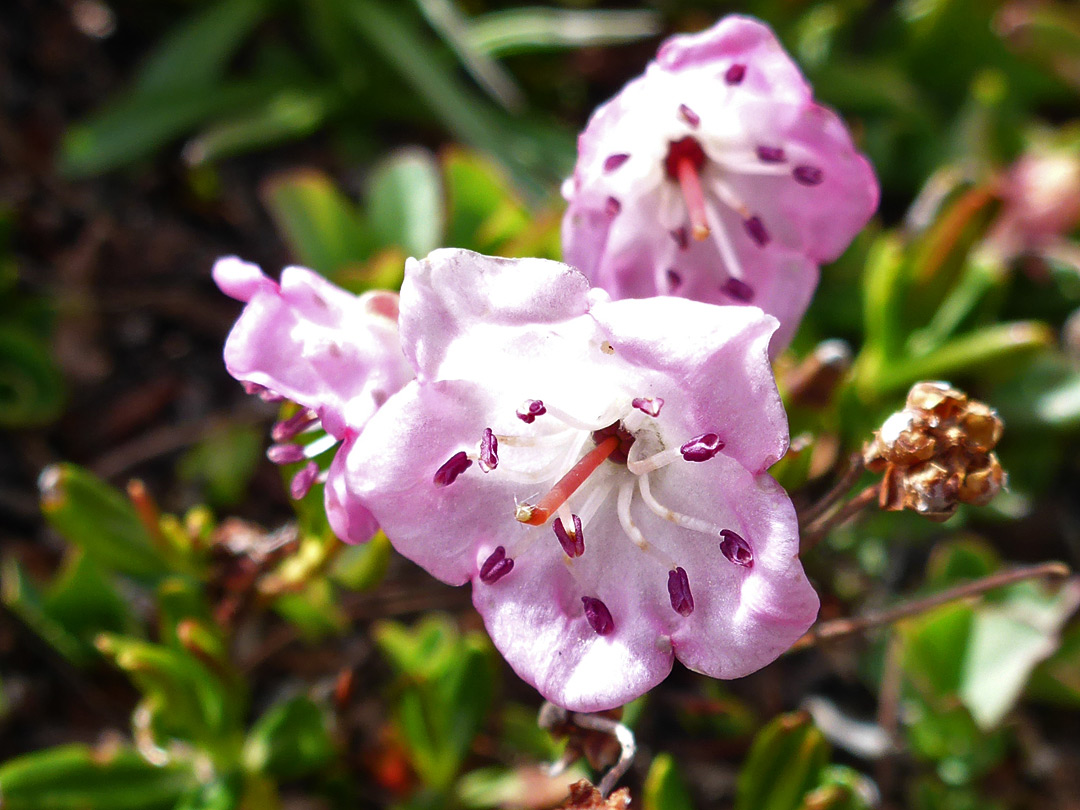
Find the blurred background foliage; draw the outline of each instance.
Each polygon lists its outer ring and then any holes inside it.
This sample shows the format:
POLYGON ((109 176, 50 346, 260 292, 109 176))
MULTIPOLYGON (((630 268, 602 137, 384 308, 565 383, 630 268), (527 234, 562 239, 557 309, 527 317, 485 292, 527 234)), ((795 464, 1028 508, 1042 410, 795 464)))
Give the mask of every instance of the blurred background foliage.
MULTIPOLYGON (((1080 245, 1080 9, 1066 0, 872 0, 614 3, 579 0, 532 6, 477 0, 222 0, 14 2, 0 16, 12 86, 5 89, 0 197, 0 509, 7 511, 0 568, 0 808, 122 808, 541 807, 558 805, 586 763, 555 779, 543 769, 566 745, 536 725, 537 698, 498 658, 463 592, 445 588, 394 555, 384 536, 363 547, 345 547, 329 533, 318 488, 294 504, 282 495, 293 469, 274 470, 261 458, 274 408, 248 404, 220 366, 220 345, 234 312, 206 282, 214 252, 309 265, 351 291, 399 285, 404 258, 448 245, 508 256, 559 257, 560 182, 573 165, 574 136, 592 109, 643 68, 663 33, 704 28, 725 12, 753 13, 771 24, 825 101, 842 112, 882 179, 881 213, 823 278, 807 320, 777 370, 789 405, 794 449, 774 471, 803 508, 825 491, 842 465, 920 379, 946 378, 1000 410, 1007 427, 999 450, 1011 484, 991 505, 934 525, 911 514, 874 513, 834 531, 803 559, 822 596, 822 621, 884 608, 1036 561, 1080 562, 1080 245), (824 394, 807 398, 795 384, 834 338, 851 348, 824 394)), ((1072 578, 1056 585, 1023 581, 853 637, 795 652, 753 677, 722 684, 681 671, 624 712, 641 750, 626 783, 647 810, 728 807, 744 810, 1071 808, 1079 794, 1080 586, 1072 578)))

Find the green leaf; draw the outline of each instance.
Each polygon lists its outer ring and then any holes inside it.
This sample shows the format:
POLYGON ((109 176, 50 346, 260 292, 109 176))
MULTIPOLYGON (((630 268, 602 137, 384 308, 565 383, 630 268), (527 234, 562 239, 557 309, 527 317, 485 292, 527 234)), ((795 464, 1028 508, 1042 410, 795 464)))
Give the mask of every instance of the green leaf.
POLYGON ((48 466, 39 477, 42 510, 48 522, 68 541, 78 547, 103 567, 144 581, 153 582, 170 572, 170 566, 127 498, 87 471, 75 465, 66 463, 48 466))
POLYGON ((0 764, 0 793, 4 810, 154 810, 174 807, 183 795, 199 784, 196 775, 186 762, 160 766, 149 764, 133 750, 96 751, 83 745, 68 745, 27 754, 0 764))
POLYGON ((461 149, 449 149, 443 153, 442 158, 447 187, 448 205, 450 216, 446 245, 469 249, 484 253, 495 254, 503 243, 521 233, 529 223, 528 211, 514 193, 505 177, 496 166, 480 155, 461 149))
POLYGON ((182 88, 154 94, 131 94, 118 99, 83 123, 78 124, 66 131, 61 147, 58 170, 69 177, 81 177, 101 173, 139 160, 190 131, 206 120, 256 105, 278 89, 274 83, 256 82, 231 82, 208 90, 202 87, 182 88))
POLYGON ((581 10, 534 7, 530 8, 515 8, 491 12, 474 18, 469 26, 468 39, 473 48, 490 56, 502 56, 536 50, 603 46, 631 42, 659 34, 661 30, 661 18, 655 11, 581 10))
POLYGON ((297 261, 334 281, 353 266, 358 266, 371 254, 372 246, 367 227, 353 203, 343 196, 327 176, 314 170, 301 170, 274 176, 262 189, 262 199, 297 261))
POLYGON ((185 480, 203 485, 205 499, 214 506, 230 506, 240 501, 244 496, 261 456, 263 433, 253 426, 236 425, 215 429, 182 456, 177 468, 179 475, 185 480))
POLYGON ((193 742, 221 753, 234 743, 243 709, 243 696, 228 688, 224 682, 203 663, 184 651, 122 636, 103 634, 97 641, 98 649, 130 677, 144 697, 144 704, 153 714, 153 727, 159 735, 193 742))
POLYGON ((308 89, 289 88, 280 92, 246 113, 219 121, 193 139, 185 146, 184 157, 189 164, 212 162, 228 156, 245 153, 260 148, 303 138, 316 132, 338 109, 340 100, 334 92, 308 89))
POLYGON ((65 389, 63 379, 45 343, 38 337, 15 323, 0 325, 0 427, 9 428, 47 424, 58 417, 64 405, 65 389))
POLYGON ((337 750, 330 735, 331 718, 326 709, 305 696, 299 696, 273 706, 258 720, 248 736, 244 751, 245 766, 253 772, 264 773, 281 780, 295 780, 317 771, 333 760, 337 750))
POLYGON ((367 199, 367 211, 371 228, 379 244, 399 246, 410 256, 423 257, 442 243, 446 218, 441 176, 437 163, 429 152, 419 149, 404 149, 390 156, 374 169, 369 185, 367 199))
POLYGON ((780 715, 763 728, 755 738, 737 781, 734 810, 795 810, 800 807, 806 794, 818 784, 821 773, 830 756, 830 748, 824 737, 804 712, 780 715))
POLYGON ((693 804, 686 786, 674 759, 670 754, 662 753, 654 758, 643 786, 643 810, 693 810, 693 804))
POLYGON ((384 579, 392 554, 392 548, 385 534, 380 531, 369 542, 344 547, 336 554, 329 571, 330 578, 338 584, 355 591, 365 591, 376 587, 384 579))
POLYGON ((89 663, 93 651, 48 612, 44 605, 44 598, 39 590, 26 574, 14 556, 5 556, 0 567, 0 595, 4 604, 29 628, 68 660, 77 665, 89 663))
POLYGON ((175 90, 191 88, 206 89, 218 81, 226 68, 229 60, 241 43, 268 10, 268 3, 263 0, 224 0, 202 10, 177 27, 157 46, 140 71, 135 87, 135 93, 144 96, 159 96, 175 90))
POLYGON ((48 589, 43 604, 44 609, 70 632, 79 638, 91 649, 94 638, 102 632, 139 633, 140 628, 129 602, 123 598, 99 566, 84 553, 75 550, 67 555, 60 573, 48 589))

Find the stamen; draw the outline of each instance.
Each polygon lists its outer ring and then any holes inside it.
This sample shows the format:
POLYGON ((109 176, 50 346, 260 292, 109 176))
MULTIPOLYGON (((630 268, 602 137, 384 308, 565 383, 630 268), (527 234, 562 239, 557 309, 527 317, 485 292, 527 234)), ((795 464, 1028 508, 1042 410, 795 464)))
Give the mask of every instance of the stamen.
POLYGON ((515 510, 515 518, 520 522, 536 526, 543 525, 551 516, 619 446, 620 440, 618 436, 609 436, 599 443, 569 470, 537 504, 518 504, 515 510))
POLYGON ((301 433, 318 420, 317 414, 311 409, 303 408, 292 416, 274 424, 271 430, 271 437, 274 442, 281 443, 287 442, 301 433))
POLYGON ((517 417, 527 424, 533 423, 537 417, 546 414, 546 409, 542 400, 526 400, 519 408, 516 413, 517 417))
POLYGON ((244 381, 242 385, 246 393, 250 395, 256 395, 265 402, 272 403, 277 403, 285 401, 285 397, 271 390, 260 384, 252 382, 244 381))
POLYGON ((734 531, 725 529, 720 532, 723 537, 720 548, 725 557, 734 564, 746 567, 752 566, 754 558, 753 552, 747 541, 734 531))
POLYGON ((633 481, 628 481, 620 486, 617 501, 617 512, 620 523, 624 531, 634 544, 643 551, 650 551, 651 547, 641 531, 634 523, 630 513, 630 509, 633 493, 634 485, 633 481))
POLYGON ((645 398, 639 397, 632 400, 632 406, 651 417, 658 417, 665 401, 659 397, 647 397, 645 398))
POLYGON ((678 110, 679 116, 691 127, 695 129, 700 126, 700 116, 685 104, 680 104, 678 110))
POLYGON ((759 247, 764 247, 769 243, 770 239, 769 235, 762 221, 759 216, 755 215, 748 218, 744 221, 745 228, 748 234, 759 247))
POLYGON ((572 515, 573 529, 568 532, 565 528, 561 518, 556 518, 552 524, 554 532, 561 546, 568 557, 573 558, 581 556, 585 550, 581 518, 575 514, 572 515))
POLYGON ((629 154, 622 153, 618 154, 613 154, 607 157, 603 164, 603 172, 608 173, 613 172, 623 165, 630 158, 629 154))
POLYGON ((666 466, 679 460, 683 457, 679 449, 672 448, 656 453, 653 455, 640 460, 628 459, 627 466, 631 473, 638 476, 643 475, 666 466))
POLYGON ((605 212, 609 217, 613 218, 619 214, 621 210, 621 204, 619 200, 613 196, 609 196, 606 201, 605 206, 605 212))
POLYGON ((666 276, 671 290, 677 289, 678 287, 682 285, 682 279, 678 272, 673 269, 668 269, 666 272, 666 276))
POLYGON ((479 465, 482 471, 486 473, 496 469, 499 461, 498 454, 498 440, 493 433, 492 428, 485 428, 480 442, 479 461, 479 465))
POLYGON ((683 528, 715 537, 722 536, 723 530, 707 521, 677 512, 663 505, 652 495, 649 478, 646 474, 637 478, 639 490, 647 507, 658 516, 683 528))
POLYGON ((304 446, 297 444, 276 444, 269 447, 266 453, 268 459, 273 463, 277 465, 283 465, 296 463, 305 459, 304 446))
POLYGON ((305 457, 310 459, 314 458, 331 449, 337 445, 339 440, 331 434, 327 434, 317 439, 316 439, 303 447, 305 457))
POLYGON ((785 154, 784 149, 780 147, 764 146, 757 146, 756 151, 758 159, 765 163, 780 163, 785 161, 785 154))
POLYGON ((801 184, 808 186, 815 186, 820 184, 824 180, 822 168, 808 165, 799 165, 793 169, 792 174, 795 180, 801 184))
POLYGON ((694 600, 689 586, 688 577, 683 567, 677 567, 669 572, 668 579, 668 588, 671 605, 674 610, 684 617, 688 617, 694 610, 694 600))
POLYGON ((584 596, 581 597, 584 608, 585 616, 592 629, 599 635, 604 636, 614 631, 615 627, 611 614, 606 605, 599 598, 584 596))
POLYGON ((514 567, 514 560, 505 556, 505 548, 499 545, 488 557, 481 567, 479 574, 480 580, 486 584, 493 584, 510 572, 514 567))
POLYGON ((303 499, 308 493, 320 474, 320 468, 316 462, 310 461, 294 475, 290 484, 290 495, 295 500, 303 499))
POLYGON ((734 298, 745 303, 752 302, 754 295, 754 290, 750 285, 740 279, 732 277, 726 280, 720 287, 721 291, 734 298))
POLYGON ((737 85, 741 83, 745 77, 747 67, 743 64, 736 63, 729 66, 724 75, 725 82, 729 85, 737 85))
POLYGON ((454 482, 458 476, 471 466, 472 462, 464 451, 459 451, 444 463, 436 472, 432 480, 436 486, 443 487, 447 486, 454 482))
POLYGON ((680 447, 680 451, 684 460, 696 462, 703 462, 711 459, 719 453, 725 446, 725 442, 715 433, 704 433, 690 440, 680 447))

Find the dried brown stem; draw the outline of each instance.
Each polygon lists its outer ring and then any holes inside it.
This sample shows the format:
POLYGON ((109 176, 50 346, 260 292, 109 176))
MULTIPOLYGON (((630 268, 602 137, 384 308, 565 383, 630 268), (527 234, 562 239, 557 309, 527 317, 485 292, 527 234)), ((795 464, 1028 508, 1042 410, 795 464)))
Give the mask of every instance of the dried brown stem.
POLYGON ((1063 578, 1071 575, 1071 569, 1063 562, 1048 562, 1036 565, 1017 567, 966 583, 930 596, 908 602, 887 610, 868 614, 861 617, 837 619, 825 622, 807 632, 790 648, 789 652, 803 649, 827 641, 860 633, 873 628, 892 624, 903 619, 923 613, 948 603, 981 595, 994 589, 1025 580, 1047 578, 1063 578))
POLYGON ((828 532, 846 522, 861 512, 868 506, 878 500, 881 482, 867 487, 853 498, 834 511, 823 515, 808 525, 802 533, 800 544, 800 553, 804 554, 813 549, 828 532))
POLYGON ((836 506, 841 498, 848 492, 862 474, 864 470, 862 454, 853 452, 849 458, 847 468, 844 473, 830 489, 816 502, 803 511, 799 516, 800 526, 806 527, 836 506))

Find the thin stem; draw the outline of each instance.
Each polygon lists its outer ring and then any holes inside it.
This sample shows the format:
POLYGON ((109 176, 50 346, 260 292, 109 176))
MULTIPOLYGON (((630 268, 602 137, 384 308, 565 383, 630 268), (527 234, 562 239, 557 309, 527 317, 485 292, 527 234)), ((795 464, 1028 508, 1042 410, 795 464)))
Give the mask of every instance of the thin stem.
POLYGON ((865 469, 862 455, 856 452, 850 455, 846 470, 833 486, 816 502, 800 513, 799 520, 801 527, 806 527, 836 506, 841 498, 851 489, 865 469))
POLYGON ((1045 578, 1063 579, 1073 573, 1067 564, 1060 562, 1049 562, 1036 565, 1017 567, 981 578, 920 599, 914 600, 883 611, 868 614, 861 617, 837 619, 825 622, 807 632, 787 652, 804 649, 822 642, 857 634, 873 628, 892 624, 903 619, 920 614, 949 603, 981 595, 992 590, 1021 581, 1045 578))
POLYGON ((881 486, 881 481, 867 487, 837 510, 824 515, 806 527, 802 534, 800 544, 800 553, 804 554, 813 549, 828 532, 853 518, 878 499, 881 486))

